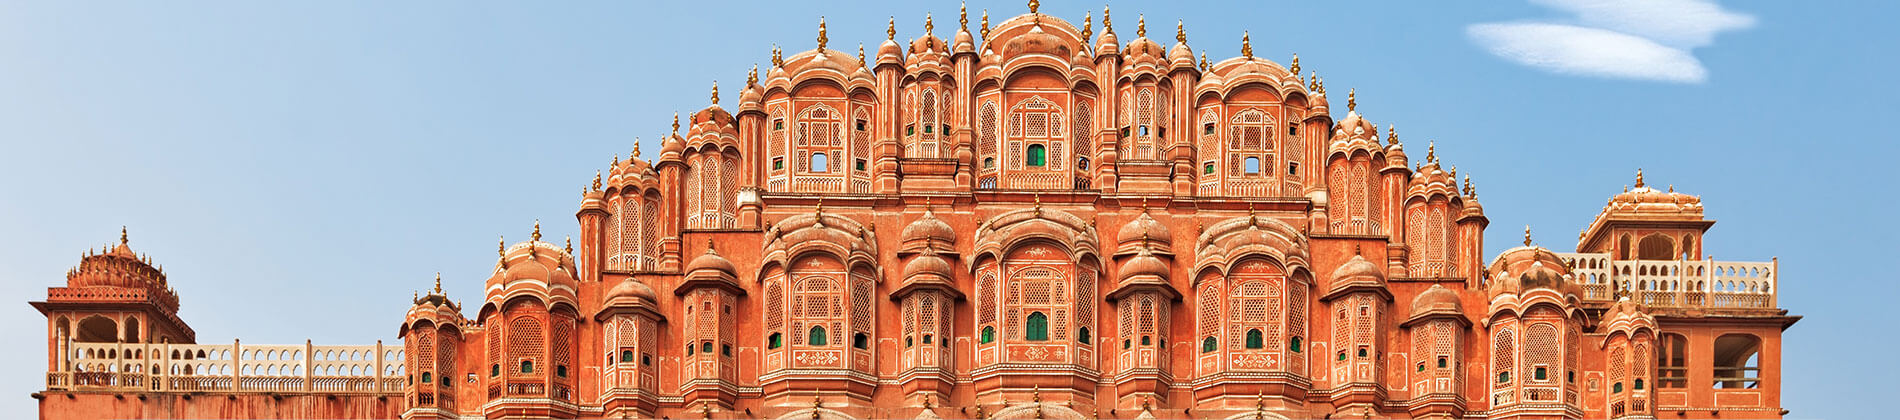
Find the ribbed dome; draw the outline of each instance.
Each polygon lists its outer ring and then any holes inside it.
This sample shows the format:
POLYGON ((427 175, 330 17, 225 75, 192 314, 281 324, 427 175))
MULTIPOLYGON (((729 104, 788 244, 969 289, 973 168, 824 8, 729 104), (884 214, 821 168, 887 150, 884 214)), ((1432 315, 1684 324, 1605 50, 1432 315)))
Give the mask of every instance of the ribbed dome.
POLYGON ((1148 212, 1144 211, 1133 220, 1126 224, 1117 233, 1117 244, 1124 244, 1149 241, 1169 241, 1171 237, 1171 232, 1166 226, 1152 217, 1148 212))
POLYGON ((1169 271, 1167 263, 1150 253, 1144 252, 1128 260, 1122 267, 1120 276, 1123 281, 1140 276, 1153 276, 1166 278, 1169 271))
POLYGON ((927 209, 924 215, 906 226, 901 233, 901 240, 907 245, 917 241, 928 241, 934 244, 950 244, 955 242, 956 234, 955 230, 945 222, 935 217, 933 211, 927 209))
POLYGON ((949 262, 930 249, 926 249, 923 253, 918 255, 905 264, 903 271, 903 278, 906 284, 922 281, 948 281, 952 271, 952 267, 949 262))
POLYGON ((1356 255, 1332 272, 1332 282, 1326 295, 1331 296, 1356 287, 1385 288, 1385 281, 1384 276, 1380 268, 1362 255, 1356 255))
POLYGON ((1045 31, 1039 24, 1023 34, 1012 38, 1004 44, 1001 53, 1006 57, 1016 57, 1029 54, 1047 54, 1066 59, 1072 56, 1073 51, 1067 42, 1056 36, 1045 31))
POLYGON ((1444 314, 1459 315, 1463 314, 1462 305, 1456 292, 1439 284, 1435 284, 1430 288, 1413 299, 1410 318, 1415 319, 1424 316, 1436 314, 1444 314))
POLYGON ((624 299, 636 299, 643 300, 650 303, 657 302, 657 294, 651 287, 633 278, 628 278, 612 288, 606 293, 605 300, 611 305, 615 300, 624 299))
POLYGON ((737 271, 736 267, 733 263, 717 253, 716 250, 709 246, 706 252, 698 257, 694 258, 687 266, 687 273, 691 273, 703 270, 716 270, 727 274, 736 275, 737 271))

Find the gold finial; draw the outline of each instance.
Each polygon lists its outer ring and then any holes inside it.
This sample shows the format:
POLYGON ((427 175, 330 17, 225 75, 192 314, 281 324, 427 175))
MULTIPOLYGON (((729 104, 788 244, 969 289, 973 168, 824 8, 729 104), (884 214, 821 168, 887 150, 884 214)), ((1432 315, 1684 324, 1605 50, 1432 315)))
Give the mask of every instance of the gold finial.
POLYGON ((1176 39, 1178 43, 1186 44, 1186 35, 1184 27, 1184 21, 1180 20, 1177 20, 1177 30, 1176 39))
POLYGON ((593 179, 592 186, 592 191, 597 191, 601 190, 602 184, 602 174, 598 169, 596 175, 593 179))
POLYGON ((1464 177, 1463 184, 1464 190, 1464 194, 1468 197, 1475 198, 1475 192, 1472 186, 1470 178, 1468 174, 1464 177))
POLYGON ((679 120, 679 115, 676 111, 673 115, 672 126, 672 135, 677 136, 680 125, 679 120))
POLYGON ((635 141, 635 145, 631 153, 632 158, 637 158, 641 156, 640 146, 641 140, 637 135, 635 141))
POLYGON ((1243 55, 1248 59, 1253 59, 1253 51, 1250 39, 1250 32, 1243 32, 1242 48, 1241 51, 1243 55))
POLYGON ((1029 13, 1034 14, 1039 13, 1040 0, 1029 0, 1028 5, 1029 13))
POLYGON ((505 250, 506 252, 505 236, 498 236, 498 255, 503 257, 503 263, 505 266, 505 250))
POLYGON ((747 81, 747 86, 756 86, 758 81, 758 67, 756 62, 749 71, 747 81))
POLYGON ((710 99, 712 104, 716 106, 719 102, 719 91, 716 79, 712 84, 710 99))
POLYGON ((1431 140, 1433 141, 1428 141, 1428 153, 1426 157, 1427 162, 1434 163, 1438 161, 1435 155, 1435 140, 1431 140))
POLYGON ((1668 185, 1668 190, 1666 191, 1670 193, 1674 193, 1674 191, 1673 184, 1669 184, 1671 185, 1668 185))
POLYGON ((989 17, 988 16, 987 9, 984 9, 982 13, 980 25, 980 33, 982 40, 986 42, 990 33, 989 17))
POLYGON ((1203 72, 1209 71, 1211 65, 1208 59, 1206 51, 1204 50, 1201 55, 1201 61, 1199 66, 1203 72))
POLYGON ((827 27, 824 16, 821 16, 817 38, 816 37, 817 45, 817 49, 821 52, 825 50, 828 42, 827 27))
POLYGON ((927 36, 934 34, 934 19, 931 13, 927 13, 926 16, 925 31, 927 36))
POLYGON ((894 16, 891 16, 889 22, 887 25, 887 40, 891 40, 894 41, 895 33, 895 21, 894 16))
POLYGON ((1085 12, 1084 24, 1082 28, 1082 37, 1085 43, 1092 35, 1092 14, 1089 12, 1085 12))
POLYGON ((1137 38, 1146 37, 1145 20, 1145 14, 1138 14, 1137 38))
POLYGON ((541 238, 541 233, 540 224, 537 218, 534 223, 534 227, 531 236, 531 240, 535 242, 539 242, 541 238))
POLYGON ((712 419, 712 410, 711 403, 710 402, 702 405, 702 415, 704 419, 712 419))
POLYGON ((1349 112, 1356 111, 1356 88, 1352 88, 1354 89, 1349 89, 1349 95, 1347 103, 1349 112))
POLYGON ((442 294, 441 280, 441 276, 440 272, 436 272, 434 282, 434 294, 438 295, 442 294))
POLYGON ((567 253, 572 254, 573 248, 571 240, 571 236, 564 236, 564 249, 567 253))
POLYGON ((1040 192, 1033 194, 1034 205, 1034 209, 1037 215, 1041 214, 1041 207, 1040 192))
POLYGON ((121 240, 121 245, 129 245, 129 237, 128 230, 126 226, 122 225, 121 240))
POLYGON ((1263 419, 1265 410, 1265 399, 1264 392, 1257 393, 1256 408, 1254 418, 1257 420, 1263 419))
POLYGON ((866 58, 864 45, 861 42, 858 46, 858 50, 857 52, 861 65, 868 65, 866 58))
POLYGON ((967 2, 961 2, 959 9, 959 31, 967 31, 968 22, 967 9, 967 2))
POLYGON ((1110 7, 1106 5, 1104 7, 1104 16, 1103 20, 1104 32, 1106 34, 1114 34, 1113 30, 1110 12, 1110 7))
POLYGON ((1524 231, 1523 246, 1531 246, 1532 242, 1531 227, 1527 224, 1524 231))
POLYGON ((1636 179, 1635 188, 1644 188, 1646 184, 1645 183, 1643 170, 1640 167, 1637 172, 1636 179))
POLYGON ((1308 79, 1308 90, 1317 93, 1319 90, 1319 80, 1316 71, 1310 73, 1311 75, 1308 79))
POLYGON ((1325 87, 1323 82, 1323 78, 1320 78, 1314 71, 1313 75, 1314 79, 1313 86, 1313 91, 1318 94, 1323 96, 1326 92, 1325 87))
POLYGON ((1395 125, 1391 124, 1388 124, 1387 139, 1388 144, 1398 144, 1395 125))
POLYGON ((775 68, 784 66, 784 62, 782 56, 782 49, 774 43, 771 53, 771 62, 775 68))
POLYGON ((1300 58, 1297 53, 1294 53, 1291 62, 1291 66, 1289 70, 1291 75, 1297 78, 1301 70, 1300 58))

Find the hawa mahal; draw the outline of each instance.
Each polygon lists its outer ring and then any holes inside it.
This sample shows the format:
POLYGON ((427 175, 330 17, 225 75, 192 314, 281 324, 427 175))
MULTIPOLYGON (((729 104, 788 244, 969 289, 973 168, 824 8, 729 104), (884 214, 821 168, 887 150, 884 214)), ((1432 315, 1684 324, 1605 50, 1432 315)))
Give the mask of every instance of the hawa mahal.
POLYGON ((46 389, 35 394, 43 419, 142 418, 518 418, 815 419, 1780 418, 1782 331, 1800 319, 1777 307, 1777 263, 1706 259, 1702 237, 1712 225, 1698 197, 1648 185, 1640 173, 1581 232, 1571 253, 1538 246, 1526 228, 1523 245, 1485 256, 1486 216, 1472 185, 1428 148, 1412 161, 1395 133, 1360 114, 1350 91, 1339 114, 1319 76, 1257 56, 1244 35, 1241 56, 1214 61, 1192 51, 1179 24, 1169 47, 1149 38, 1144 18, 1125 39, 1102 10, 1101 31, 1038 12, 1033 1, 1026 15, 971 26, 966 12, 950 39, 937 38, 927 18, 924 35, 904 43, 894 29, 870 55, 831 47, 821 19, 814 49, 786 56, 774 47, 768 68, 753 68, 728 110, 713 87, 712 104, 675 123, 654 160, 618 157, 585 187, 575 216, 580 236, 562 244, 542 240, 538 225, 526 242, 501 242, 482 295, 464 303, 435 289, 414 298, 391 340, 364 345, 276 344, 201 340, 176 312, 180 301, 162 270, 121 241, 90 253, 34 307, 46 316, 46 389))

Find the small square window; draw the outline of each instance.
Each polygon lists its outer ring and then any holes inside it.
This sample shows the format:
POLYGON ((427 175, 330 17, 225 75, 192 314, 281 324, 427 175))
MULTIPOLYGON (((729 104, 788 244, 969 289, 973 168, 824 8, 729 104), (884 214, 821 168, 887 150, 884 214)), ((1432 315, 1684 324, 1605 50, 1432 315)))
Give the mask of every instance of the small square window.
POLYGON ((932 134, 934 126, 932 125, 925 125, 924 128, 924 133, 927 134, 932 134))
POLYGON ((1142 136, 1148 136, 1150 132, 1148 125, 1139 125, 1139 134, 1142 136))
POLYGON ((1534 368, 1533 375, 1533 379, 1539 381, 1543 381, 1548 380, 1547 371, 1547 367, 1542 366, 1538 366, 1534 368))
POLYGON ((1369 356, 1368 348, 1364 346, 1360 346, 1357 350, 1357 357, 1361 358, 1365 358, 1369 356))
POLYGON ((776 157, 772 159, 773 170, 784 170, 784 157, 776 157))
POLYGON ((783 130, 785 127, 785 123, 783 119, 774 119, 774 130, 783 130))
POLYGON ((722 355, 728 357, 732 356, 732 349, 730 344, 721 344, 721 351, 722 355))
POLYGON ((855 159, 855 170, 862 171, 866 170, 867 164, 865 159, 855 159))
POLYGON ((1125 126, 1120 129, 1119 136, 1125 138, 1130 136, 1130 127, 1125 126))
POLYGON ((933 335, 925 334, 923 337, 923 344, 928 345, 933 344, 934 339, 933 335))
POLYGON ((1206 163, 1204 166, 1204 174, 1210 175, 1215 173, 1215 165, 1212 163, 1206 163))
POLYGON ((1417 364, 1417 371, 1420 372, 1424 372, 1426 369, 1426 364, 1422 362, 1421 362, 1417 364))
POLYGON ((1448 367, 1448 358, 1444 356, 1439 356, 1437 360, 1437 368, 1443 369, 1448 367))
POLYGON ((1288 162, 1288 175, 1298 175, 1298 168, 1299 164, 1295 162, 1288 162))
POLYGON ((915 135, 915 125, 906 125, 906 135, 915 135))
POLYGON ((1215 123, 1205 123, 1203 126, 1204 135, 1211 135, 1215 133, 1215 127, 1216 127, 1215 123))
POLYGON ((949 134, 951 130, 950 131, 950 126, 947 124, 943 124, 940 129, 939 131, 940 133, 949 134))
POLYGON ((646 353, 642 353, 641 358, 641 364, 644 366, 651 366, 651 355, 646 353))
POLYGON ((1345 361, 1347 358, 1347 352, 1343 351, 1338 352, 1337 355, 1337 360, 1340 361, 1345 361))
POLYGON ((857 119, 855 122, 855 129, 858 131, 865 131, 867 127, 867 121, 863 119, 857 119))
POLYGON ((905 337, 905 347, 907 348, 914 347, 915 343, 914 337, 905 337))
POLYGON ((1289 126, 1288 133, 1290 135, 1297 135, 1298 133, 1298 127, 1296 126, 1289 126))

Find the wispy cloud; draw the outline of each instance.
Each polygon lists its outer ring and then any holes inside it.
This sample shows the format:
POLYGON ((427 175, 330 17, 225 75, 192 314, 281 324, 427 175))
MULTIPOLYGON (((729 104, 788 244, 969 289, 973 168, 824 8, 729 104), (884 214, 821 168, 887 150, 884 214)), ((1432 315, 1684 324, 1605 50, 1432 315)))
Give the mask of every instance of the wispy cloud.
POLYGON ((1560 22, 1495 22, 1469 25, 1465 30, 1473 41, 1493 54, 1518 63, 1562 74, 1566 74, 1686 83, 1701 83, 1707 79, 1707 71, 1691 53, 1692 49, 1710 45, 1718 32, 1749 28, 1756 22, 1753 16, 1728 11, 1709 0, 1530 0, 1537 4, 1573 13, 1575 18, 1560 22))

